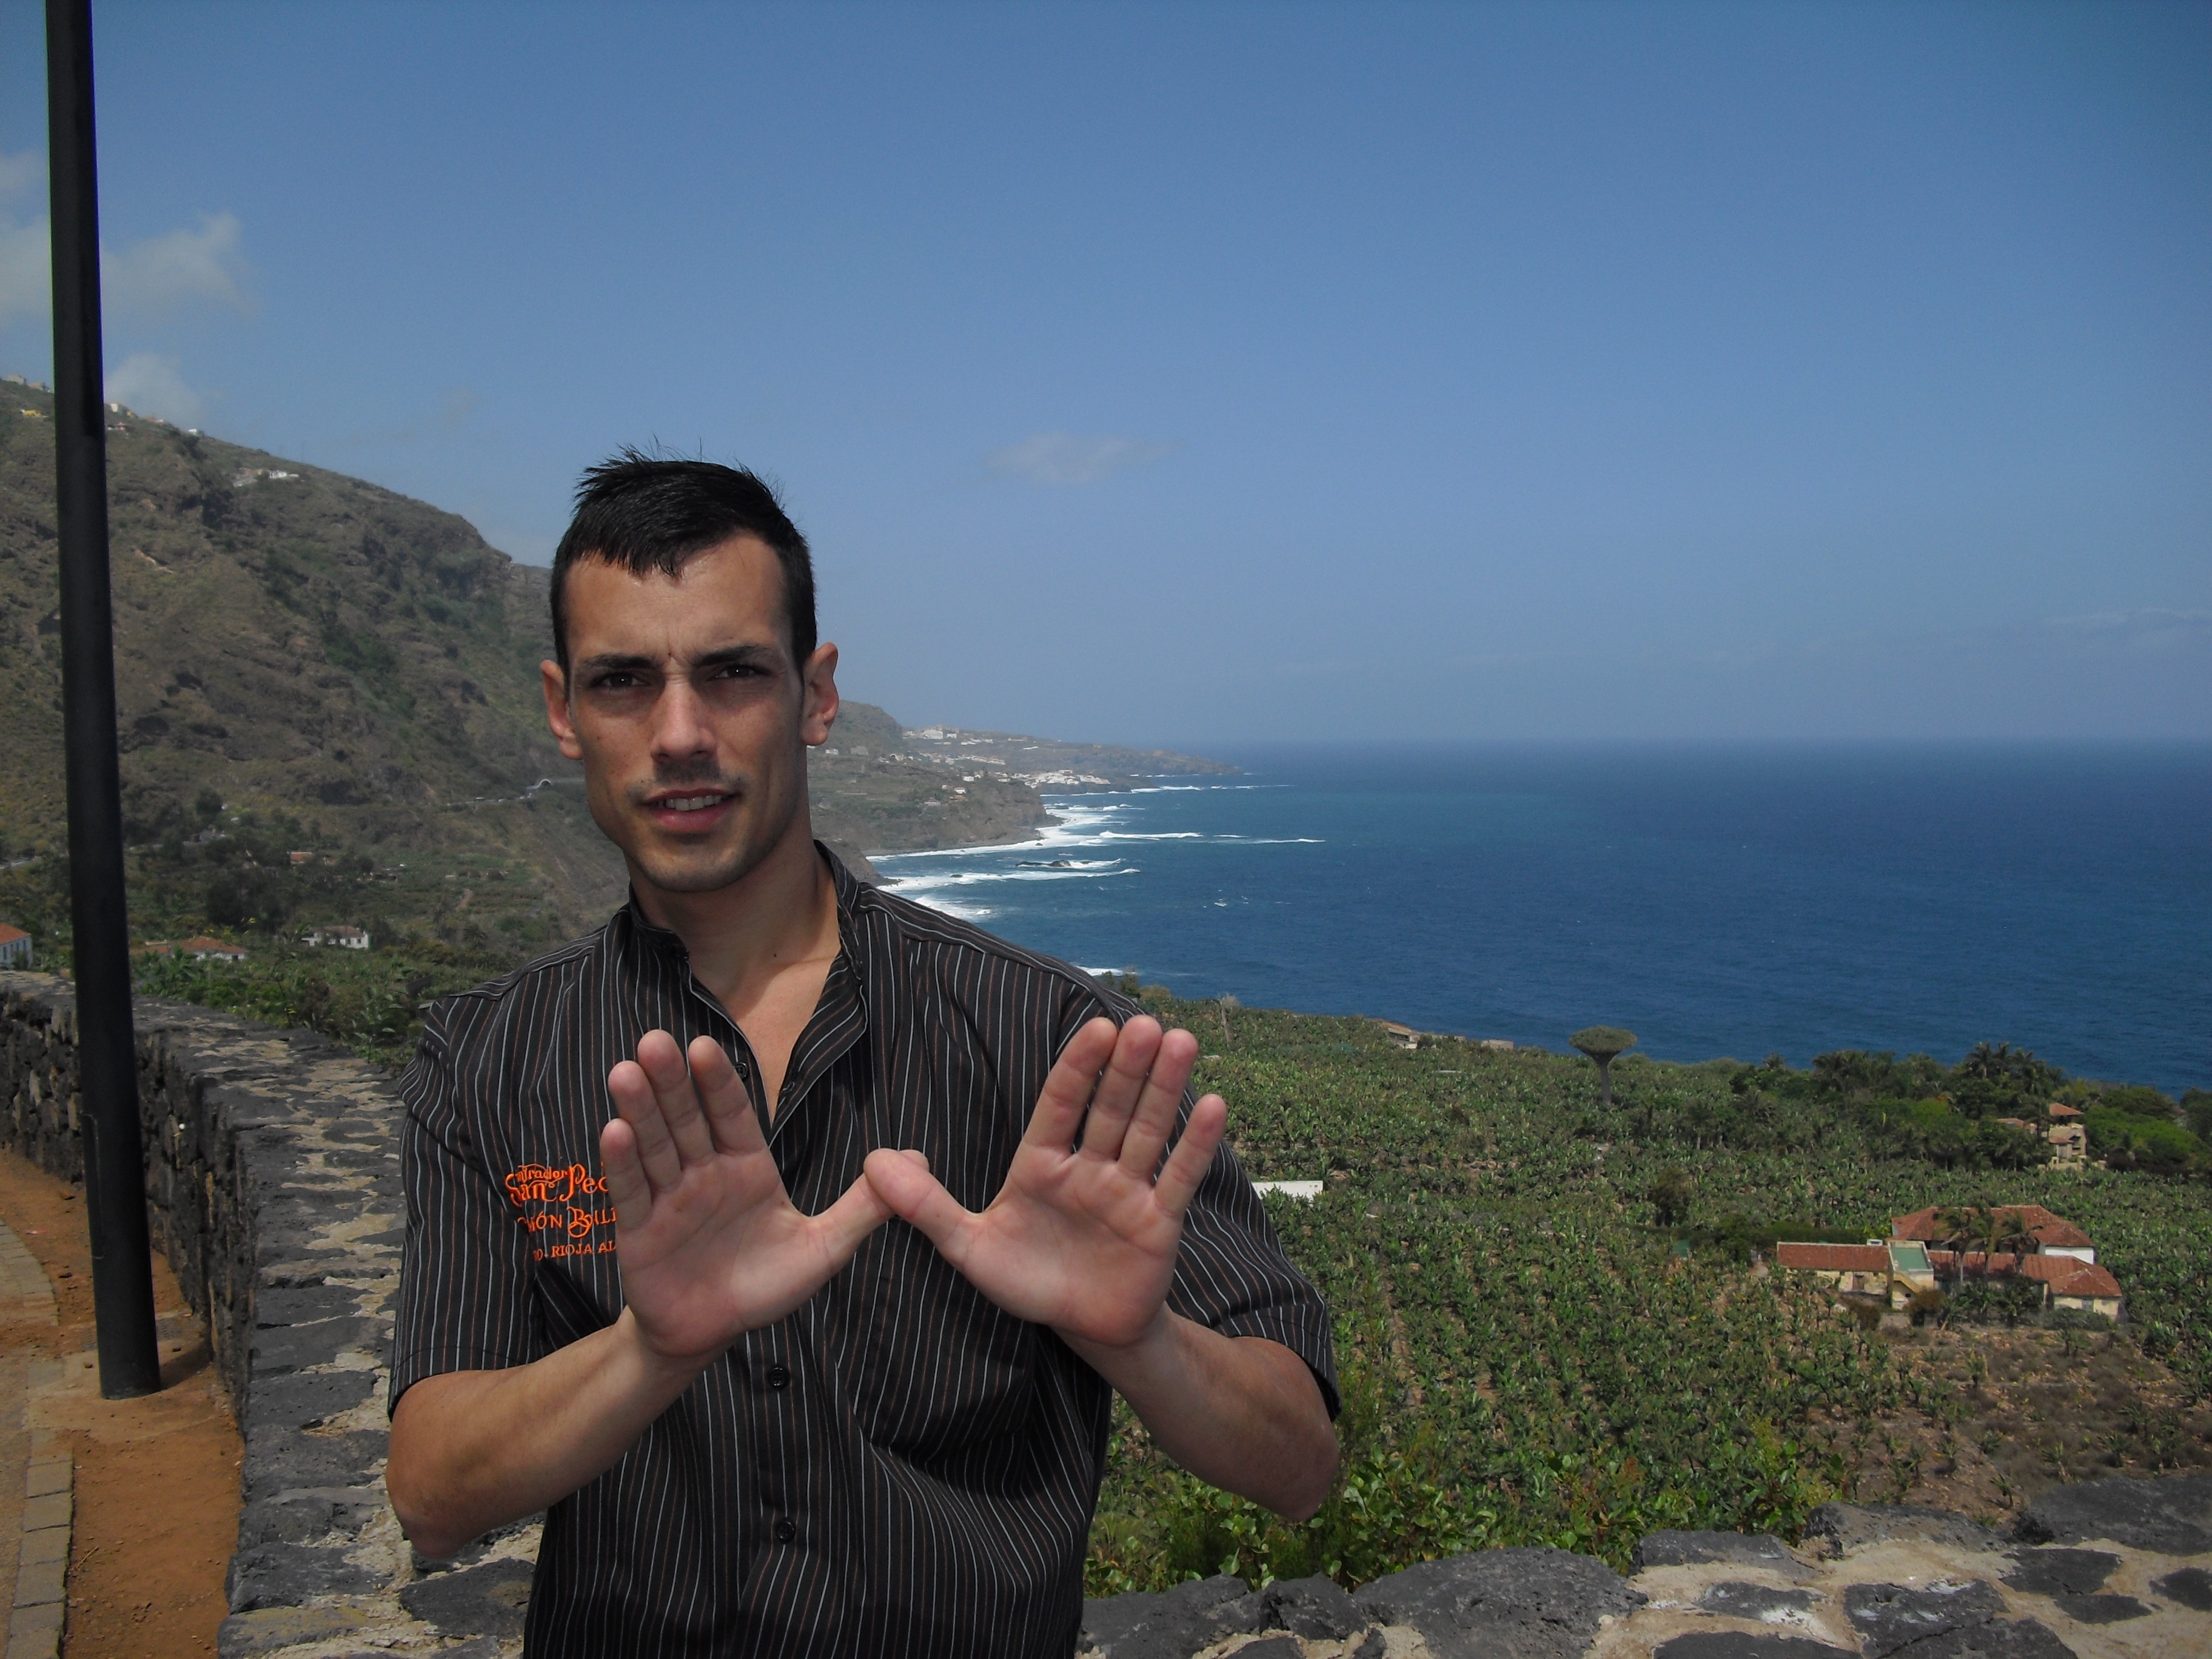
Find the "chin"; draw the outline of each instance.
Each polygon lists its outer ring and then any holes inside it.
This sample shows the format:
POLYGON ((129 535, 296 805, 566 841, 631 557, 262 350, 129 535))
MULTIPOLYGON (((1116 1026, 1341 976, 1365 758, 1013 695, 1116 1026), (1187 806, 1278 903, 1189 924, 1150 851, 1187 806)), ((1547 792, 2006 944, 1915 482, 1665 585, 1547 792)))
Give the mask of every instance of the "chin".
POLYGON ((647 854, 637 858, 637 865, 651 885, 665 892, 695 893, 715 891, 736 884, 761 861, 766 849, 744 848, 701 853, 693 855, 647 854))

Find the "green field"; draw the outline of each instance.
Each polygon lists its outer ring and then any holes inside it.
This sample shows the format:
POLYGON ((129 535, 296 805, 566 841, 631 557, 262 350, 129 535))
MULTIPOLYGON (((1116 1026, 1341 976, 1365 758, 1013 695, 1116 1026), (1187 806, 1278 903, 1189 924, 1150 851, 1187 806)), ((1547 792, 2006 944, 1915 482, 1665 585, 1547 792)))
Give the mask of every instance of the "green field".
MULTIPOLYGON (((1901 1413, 1953 1435, 1980 1411, 1971 1393, 1799 1278, 1754 1270, 1748 1247, 1775 1234, 1883 1237, 1890 1216, 1933 1204, 2039 1202, 2083 1224, 2129 1294, 2128 1331, 2049 1336, 2048 1342, 2134 1345, 2140 1370, 2169 1375, 2184 1403, 2212 1390, 2212 1190, 2197 1174, 1952 1166, 1907 1154, 1874 1104, 1820 1091, 1814 1075, 1772 1068, 1615 1062, 1616 1108, 1600 1109, 1595 1066, 1578 1056, 1493 1052, 1450 1039, 1404 1052, 1370 1022, 1239 1010, 1221 1007, 1155 999, 1163 1015, 1204 1034, 1200 1081, 1231 1103, 1231 1134, 1253 1176, 1327 1180, 1318 1201, 1268 1200, 1288 1249, 1332 1303, 1346 1386, 1346 1478, 1313 1524, 1292 1528, 1200 1487, 1152 1455, 1132 1419, 1118 1419, 1090 1564, 1092 1593, 1163 1584, 1224 1565, 1254 1577, 1328 1571, 1354 1583, 1413 1559, 1483 1544, 1543 1542, 1595 1553, 1621 1565, 1641 1533, 1664 1525, 1796 1531, 1814 1505, 1832 1496, 1896 1497, 1884 1425, 1901 1413), (1666 1169, 1687 1175, 1688 1214, 1664 1228, 1648 1194, 1666 1169)), ((2154 1465, 2172 1458, 2172 1412, 2141 1412, 2141 1446, 2103 1443, 2076 1459, 2154 1465)))

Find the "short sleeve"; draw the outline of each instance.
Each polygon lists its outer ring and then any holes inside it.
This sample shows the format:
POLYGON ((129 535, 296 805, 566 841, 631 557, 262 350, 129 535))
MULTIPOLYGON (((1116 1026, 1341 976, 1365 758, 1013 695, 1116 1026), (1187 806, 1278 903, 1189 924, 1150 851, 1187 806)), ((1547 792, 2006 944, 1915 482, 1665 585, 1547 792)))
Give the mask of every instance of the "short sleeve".
POLYGON ((402 1171, 406 1208, 405 1234, 396 1316, 390 1398, 392 1407, 416 1381, 447 1371, 501 1369, 528 1363, 541 1356, 531 1300, 529 1241, 470 1128, 463 1081, 456 1073, 448 1024, 451 1004, 431 1009, 414 1060, 399 1084, 406 1114, 402 1130, 402 1171))
MULTIPOLYGON (((1226 1140, 1218 1149, 1186 1213, 1179 1261, 1167 1298, 1171 1311, 1226 1335, 1258 1337, 1274 1341, 1299 1355, 1312 1371, 1333 1420, 1341 1407, 1334 1352, 1333 1322, 1324 1299, 1285 1255, 1263 1206, 1226 1140)), ((1059 1050, 1083 1023, 1102 1013, 1119 1024, 1144 1010, 1125 996, 1103 989, 1079 991, 1064 1005, 1059 1050)), ((1187 1124, 1197 1097, 1187 1087, 1179 1109, 1177 1133, 1187 1124)))

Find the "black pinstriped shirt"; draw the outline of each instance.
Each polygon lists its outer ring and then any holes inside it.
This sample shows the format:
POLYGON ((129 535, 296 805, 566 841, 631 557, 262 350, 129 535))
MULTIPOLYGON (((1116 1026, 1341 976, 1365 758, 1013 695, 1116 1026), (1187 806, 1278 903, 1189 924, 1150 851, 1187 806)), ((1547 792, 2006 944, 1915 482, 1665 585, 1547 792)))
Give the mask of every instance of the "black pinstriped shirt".
MULTIPOLYGON (((543 1659, 799 1655, 1032 1656, 1071 1654, 1080 1621, 1081 1568, 1109 1422, 1109 1389, 1050 1331, 1003 1313, 945 1263, 922 1234, 895 1219, 870 1237, 848 1267, 796 1312, 737 1341, 611 1468, 549 1510, 528 1613, 526 1651, 543 1659)), ((490 984, 435 1004, 403 1087, 407 1232, 390 1397, 428 1375, 525 1364, 616 1321, 623 1306, 611 1205, 601 1186, 596 1139, 611 1109, 604 1079, 652 1028, 722 1042, 759 1097, 744 1036, 691 974, 681 940, 647 922, 633 901, 602 930, 490 984)), ((957 1200, 980 1211, 998 1192, 1053 1060, 1086 1019, 1134 1011, 1079 970, 856 882, 827 852, 835 878, 842 949, 791 1058, 768 1140, 793 1203, 812 1214, 836 1200, 877 1146, 919 1148, 957 1200)), ((1170 1308, 1224 1334, 1268 1337, 1304 1357, 1336 1409, 1330 1319, 1320 1297, 1282 1254, 1256 1197, 1224 1143, 1188 1213, 1170 1308)))

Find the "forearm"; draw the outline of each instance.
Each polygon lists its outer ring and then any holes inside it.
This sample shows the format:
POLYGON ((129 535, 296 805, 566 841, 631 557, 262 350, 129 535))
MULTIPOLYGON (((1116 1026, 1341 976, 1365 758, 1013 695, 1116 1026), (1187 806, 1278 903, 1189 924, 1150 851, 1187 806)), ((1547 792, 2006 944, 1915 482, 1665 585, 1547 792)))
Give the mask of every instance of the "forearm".
POLYGON ((1305 1362, 1289 1348, 1265 1339, 1224 1335, 1164 1310, 1144 1338, 1127 1347, 1109 1348, 1070 1337, 1070 1346, 1127 1399, 1161 1449, 1190 1473, 1294 1521, 1310 1516, 1326 1496, 1337 1466, 1338 1443, 1319 1388, 1305 1362))
POLYGON ((624 1454, 649 1425, 685 1390, 714 1356, 675 1362, 653 1354, 640 1340, 635 1318, 627 1310, 617 1322, 530 1364, 505 1370, 447 1373, 419 1381, 403 1395, 394 1416, 386 1480, 405 1535, 427 1556, 447 1557, 487 1531, 547 1507, 601 1474, 624 1454))

